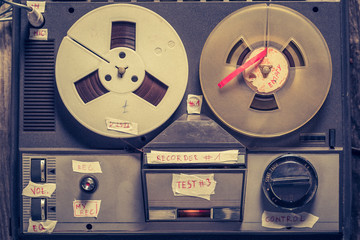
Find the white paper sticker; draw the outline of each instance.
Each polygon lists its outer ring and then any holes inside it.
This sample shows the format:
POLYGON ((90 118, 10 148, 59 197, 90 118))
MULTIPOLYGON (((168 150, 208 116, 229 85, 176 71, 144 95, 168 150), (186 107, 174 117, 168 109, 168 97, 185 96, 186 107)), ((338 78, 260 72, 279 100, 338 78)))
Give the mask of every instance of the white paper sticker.
POLYGON ((202 198, 210 201, 210 195, 215 194, 216 181, 214 179, 214 174, 196 174, 192 175, 184 174, 172 174, 172 189, 175 196, 190 196, 202 198))
POLYGON ((46 2, 44 1, 28 1, 26 2, 27 6, 32 7, 37 10, 41 13, 44 13, 45 11, 45 6, 46 2))
POLYGON ((201 95, 197 95, 189 94, 187 100, 187 110, 188 114, 200 114, 201 112, 202 100, 203 96, 201 95))
POLYGON ((56 188, 56 184, 52 183, 39 184, 29 181, 29 183, 23 190, 22 195, 30 197, 51 197, 52 193, 54 192, 56 188))
POLYGON ((123 120, 115 119, 111 119, 109 118, 105 120, 106 122, 107 129, 110 130, 122 132, 131 134, 138 135, 138 124, 136 123, 131 122, 123 120))
POLYGON ((74 217, 97 217, 99 213, 100 210, 101 200, 75 200, 74 199, 73 204, 74 217))
POLYGON ((32 221, 31 217, 29 220, 29 224, 28 231, 30 233, 52 233, 56 227, 57 221, 50 220, 40 221, 32 221))
POLYGON ((296 214, 297 213, 290 213, 272 212, 264 211, 262 215, 262 226, 264 227, 276 229, 280 229, 288 227, 303 228, 312 228, 317 221, 320 218, 309 213, 304 212, 296 214))
POLYGON ((29 39, 32 40, 48 40, 48 29, 40 29, 30 28, 29 31, 29 39))
POLYGON ((81 162, 83 161, 72 160, 72 167, 74 172, 85 173, 102 173, 101 167, 99 162, 81 162))
POLYGON ((228 151, 212 152, 176 152, 156 151, 152 151, 146 154, 147 158, 147 163, 152 164, 172 164, 207 163, 238 163, 238 150, 226 150, 228 151))

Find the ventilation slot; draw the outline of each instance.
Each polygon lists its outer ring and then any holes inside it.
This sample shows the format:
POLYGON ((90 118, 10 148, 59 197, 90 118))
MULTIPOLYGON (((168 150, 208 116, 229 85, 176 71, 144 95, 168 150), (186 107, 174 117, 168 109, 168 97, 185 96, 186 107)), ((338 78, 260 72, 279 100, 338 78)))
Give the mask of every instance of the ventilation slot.
POLYGON ((300 136, 300 141, 301 143, 314 144, 320 144, 318 143, 325 144, 326 142, 326 134, 324 133, 301 133, 300 136))
POLYGON ((54 96, 54 69, 55 71, 54 62, 54 41, 29 41, 25 43, 25 63, 24 68, 23 117, 23 131, 55 131, 55 119, 54 96))

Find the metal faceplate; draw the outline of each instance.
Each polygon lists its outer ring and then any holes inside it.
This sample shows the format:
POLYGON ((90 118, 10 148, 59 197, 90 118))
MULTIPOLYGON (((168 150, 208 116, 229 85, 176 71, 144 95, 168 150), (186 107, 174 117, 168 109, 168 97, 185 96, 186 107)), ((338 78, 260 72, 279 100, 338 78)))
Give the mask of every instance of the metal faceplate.
MULTIPOLYGON (((133 138, 115 138, 98 134, 80 123, 73 116, 62 101, 55 83, 55 60, 59 52, 61 42, 73 25, 86 14, 103 6, 119 3, 46 1, 45 24, 41 30, 48 33, 48 40, 29 40, 29 34, 34 30, 26 21, 26 12, 18 10, 14 27, 15 45, 14 84, 18 95, 14 94, 14 123, 18 123, 14 135, 14 164, 19 187, 14 190, 14 199, 20 199, 14 206, 14 226, 18 226, 17 219, 21 221, 15 235, 21 232, 22 238, 35 239, 39 236, 50 239, 55 235, 66 238, 82 235, 87 238, 97 239, 101 235, 112 237, 154 236, 185 235, 220 235, 224 236, 251 235, 277 236, 323 234, 340 237, 347 234, 350 215, 348 207, 350 196, 346 178, 349 173, 348 140, 346 127, 347 121, 347 59, 345 17, 346 3, 342 1, 297 1, 163 2, 130 2, 126 4, 142 7, 161 16, 177 34, 186 52, 188 68, 185 95, 176 97, 179 103, 163 124, 149 132, 133 138), (332 70, 328 94, 321 107, 308 122, 301 127, 284 135, 266 138, 255 137, 240 133, 221 121, 213 111, 205 98, 201 112, 209 118, 187 116, 187 94, 204 95, 199 78, 199 63, 206 40, 221 21, 240 10, 260 4, 262 10, 270 3, 280 9, 291 9, 315 26, 327 44, 332 70), (181 153, 215 152, 229 150, 238 150, 238 157, 234 163, 169 164, 149 164, 147 155, 151 150, 181 153), (318 217, 314 225, 300 228, 289 222, 277 221, 295 215, 318 217), (209 186, 216 181, 216 187, 200 197, 187 195, 182 191, 200 184, 209 186), (284 156, 298 156, 289 161, 290 165, 281 169, 274 166, 284 156), (264 185, 273 191, 274 196, 286 204, 281 205, 263 192, 264 185), (287 186, 299 182, 304 193, 296 197, 297 192, 287 186), (301 174, 289 176, 282 171, 293 168, 300 169, 301 174), (289 200, 289 193, 302 202, 291 205, 293 200, 289 200), (264 175, 270 174, 271 181, 264 184, 264 175), (38 60, 46 67, 38 69, 38 60), (278 228, 270 228, 268 224, 277 224, 278 228), (286 191, 279 188, 284 183, 286 191), (305 159, 310 168, 301 159, 305 159)), ((158 39, 164 40, 151 49, 151 55, 170 53, 173 42, 162 39, 167 35, 160 34, 144 42, 150 45, 158 39)), ((132 101, 110 101, 120 116, 135 106, 132 101)), ((226 58, 234 45, 245 35, 234 30, 236 37, 226 40, 233 44, 227 47, 227 52, 218 52, 225 59, 223 76, 228 68, 226 58)), ((143 59, 145 69, 159 68, 158 80, 165 78, 160 70, 165 67, 143 59)), ((300 65, 288 74, 293 78, 304 69, 300 65)), ((236 108, 241 95, 236 100, 227 102, 226 108, 236 108)), ((281 124, 281 121, 273 122, 260 117, 255 119, 264 124, 281 124)), ((124 20, 119 16, 116 21, 136 22, 137 15, 133 15, 124 20)), ((289 33, 284 41, 290 43, 297 35, 289 33)), ((156 113, 156 106, 148 104, 146 109, 156 113)), ((264 32, 263 21, 260 29, 254 27, 254 31, 264 32)), ((246 27, 251 28, 253 22, 243 21, 246 27)), ((253 41, 253 47, 263 41, 263 35, 260 40, 253 41)), ((306 50, 311 53, 311 44, 306 43, 306 50)), ((135 96, 132 100, 141 102, 146 97, 142 99, 135 96)), ((301 31, 301 26, 295 26, 292 31, 301 31)), ((244 113, 238 120, 247 121, 244 113)), ((97 116, 97 110, 86 114, 97 116)), ((290 122, 297 114, 287 116, 290 122)), ((277 40, 274 35, 273 43, 278 47, 277 40)), ((273 26, 280 32, 282 26, 273 26)), ((174 91, 168 83, 168 92, 174 91)), ((75 77, 81 78, 80 69, 75 77)), ((298 106, 306 107, 302 101, 298 106)), ((143 46, 137 46, 140 53, 143 46)), ((146 121, 146 113, 142 120, 146 121)))

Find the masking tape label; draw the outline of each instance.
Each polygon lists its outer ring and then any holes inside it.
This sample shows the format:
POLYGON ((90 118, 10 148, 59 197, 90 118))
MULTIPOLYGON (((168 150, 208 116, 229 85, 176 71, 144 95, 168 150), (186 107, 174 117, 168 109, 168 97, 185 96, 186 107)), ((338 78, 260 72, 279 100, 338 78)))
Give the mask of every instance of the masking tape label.
POLYGON ((106 124, 108 130, 110 130, 127 133, 137 135, 138 133, 138 124, 136 123, 131 122, 123 120, 115 119, 111 119, 109 118, 105 120, 106 124))
POLYGON ((97 217, 99 213, 100 210, 101 200, 75 200, 74 199, 73 204, 74 217, 97 217))
POLYGON ((98 161, 94 162, 85 162, 74 160, 72 160, 72 167, 74 172, 85 173, 102 173, 101 167, 99 162, 98 161))
POLYGON ((51 197, 52 193, 54 192, 56 188, 56 184, 52 183, 39 184, 29 181, 29 183, 23 190, 22 195, 30 197, 51 197))
POLYGON ((146 154, 147 159, 147 163, 152 164, 173 164, 196 163, 239 163, 238 154, 238 150, 226 150, 228 151, 212 152, 176 152, 156 151, 152 151, 146 154))
POLYGON ((210 195, 215 194, 216 182, 214 178, 214 174, 196 174, 192 175, 182 174, 172 174, 172 189, 175 196, 189 196, 202 198, 210 201, 210 195))
POLYGON ((309 213, 303 212, 297 214, 289 212, 291 213, 272 212, 264 211, 262 215, 262 226, 267 228, 280 229, 288 227, 305 228, 312 228, 317 221, 320 218, 309 213))
POLYGON ((56 227, 57 221, 50 220, 42 221, 33 221, 30 217, 29 222, 28 232, 33 233, 52 233, 56 227))

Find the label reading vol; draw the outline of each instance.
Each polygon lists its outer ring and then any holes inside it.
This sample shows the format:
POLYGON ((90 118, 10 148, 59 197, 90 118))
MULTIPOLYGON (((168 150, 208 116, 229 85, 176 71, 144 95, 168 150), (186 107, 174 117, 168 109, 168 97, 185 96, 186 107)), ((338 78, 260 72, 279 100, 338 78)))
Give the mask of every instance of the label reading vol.
POLYGON ((52 193, 54 192, 56 188, 56 184, 52 183, 39 184, 29 181, 29 183, 23 190, 22 195, 30 197, 51 197, 52 193))

